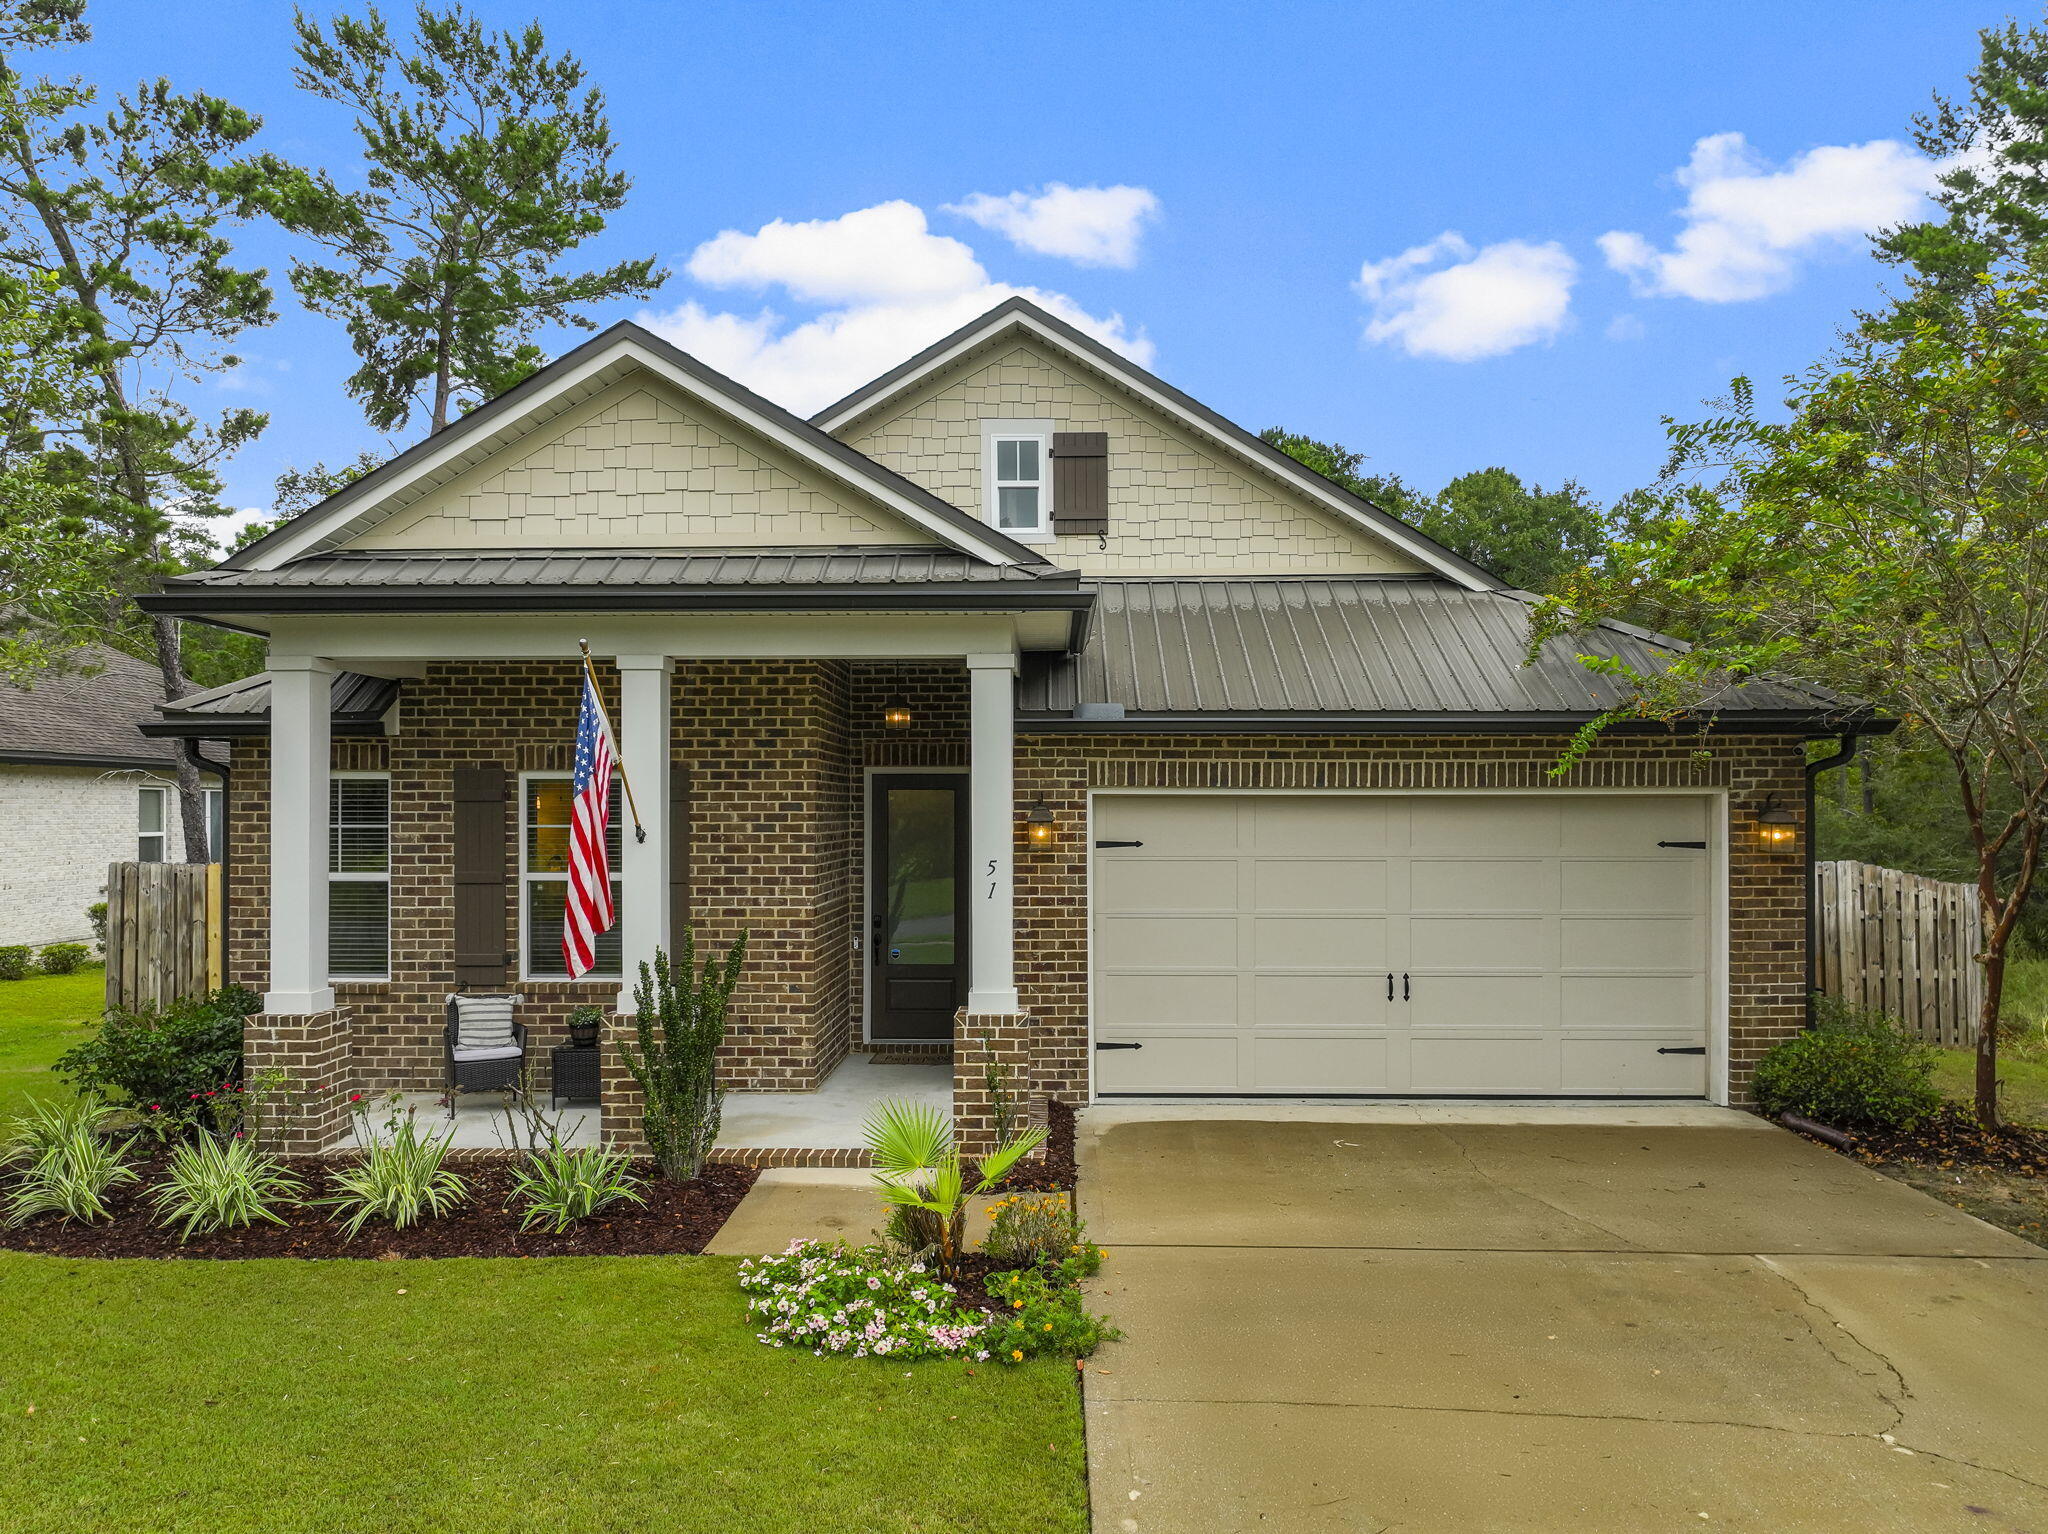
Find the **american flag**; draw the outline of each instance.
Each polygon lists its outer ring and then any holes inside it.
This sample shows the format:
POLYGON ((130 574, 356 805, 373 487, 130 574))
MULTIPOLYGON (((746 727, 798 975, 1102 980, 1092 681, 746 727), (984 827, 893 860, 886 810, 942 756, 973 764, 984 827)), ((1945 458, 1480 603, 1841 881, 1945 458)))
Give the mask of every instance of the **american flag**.
POLYGON ((603 710, 591 676, 586 672, 576 740, 567 893, 564 912, 563 951, 568 975, 578 979, 594 966, 597 934, 610 930, 615 920, 607 840, 613 763, 611 744, 603 710))

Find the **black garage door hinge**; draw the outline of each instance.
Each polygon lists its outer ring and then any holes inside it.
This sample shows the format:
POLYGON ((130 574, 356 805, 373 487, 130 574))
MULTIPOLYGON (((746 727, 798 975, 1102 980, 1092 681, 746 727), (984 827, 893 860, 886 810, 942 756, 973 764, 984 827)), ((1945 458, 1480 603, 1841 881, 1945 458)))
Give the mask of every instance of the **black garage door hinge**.
POLYGON ((1094 845, 1097 849, 1134 847, 1140 847, 1144 845, 1143 840, 1097 840, 1094 845))
POLYGON ((1703 1055, 1707 1052, 1704 1046, 1683 1046, 1681 1047, 1660 1047, 1657 1052, 1664 1055, 1703 1055))
POLYGON ((1139 1042, 1113 1042, 1099 1041, 1094 1044, 1094 1048, 1098 1051, 1111 1050, 1133 1050, 1142 1049, 1143 1045, 1139 1042))

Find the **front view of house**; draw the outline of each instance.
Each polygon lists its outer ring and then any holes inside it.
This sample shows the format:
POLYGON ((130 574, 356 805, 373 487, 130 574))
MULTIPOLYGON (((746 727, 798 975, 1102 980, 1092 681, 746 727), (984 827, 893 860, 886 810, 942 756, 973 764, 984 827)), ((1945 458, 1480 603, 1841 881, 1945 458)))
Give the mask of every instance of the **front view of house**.
MULTIPOLYGON (((1804 741, 1862 725, 1835 700, 1758 681, 1686 731, 1620 729, 1563 779, 1550 772, 1569 733, 1619 697, 1566 646, 1523 665, 1528 599, 1030 304, 1014 299, 806 422, 633 326, 619 325, 151 606, 268 635, 268 673, 169 708, 155 731, 230 741, 230 970, 266 994, 250 1060, 360 1090, 438 1088, 449 993, 514 991, 541 1053, 579 1004, 607 1005, 686 920, 712 945, 750 935, 725 1072, 734 1091, 810 1091, 853 1054, 952 1054, 956 1117, 970 1136, 987 1130, 986 1063, 1003 1063, 1036 1103, 1122 1095, 1671 1096, 1740 1102, 1755 1057, 1804 1021, 1804 741), (615 795, 616 925, 591 976, 568 980, 559 945, 581 641, 596 656, 644 839, 615 795)), ((1670 642, 1613 626, 1576 646, 1653 668, 1670 642)), ((636 1131, 615 1061, 605 1061, 605 1127, 636 1131)), ((342 1127, 334 1107, 311 1111, 298 1143, 329 1144, 342 1127)))

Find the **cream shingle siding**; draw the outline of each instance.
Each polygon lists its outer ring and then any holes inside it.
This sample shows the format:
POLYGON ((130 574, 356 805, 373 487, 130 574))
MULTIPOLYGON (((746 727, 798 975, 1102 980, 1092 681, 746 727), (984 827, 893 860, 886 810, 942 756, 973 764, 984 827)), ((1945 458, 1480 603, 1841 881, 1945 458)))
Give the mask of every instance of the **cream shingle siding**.
POLYGON ((348 541, 351 547, 378 549, 782 547, 859 544, 929 544, 931 536, 782 455, 667 388, 643 378, 625 382, 579 408, 538 442, 515 446, 348 541))
POLYGON ((1105 550, 1094 537, 1061 537, 1041 546, 1055 564, 1093 574, 1401 574, 1422 569, 1410 557, 1207 446, 1137 399, 1082 377, 1079 369, 1030 342, 1019 341, 934 381, 901 402, 893 413, 859 426, 846 439, 853 446, 972 514, 982 516, 981 420, 992 418, 1050 418, 1057 429, 1108 433, 1110 527, 1105 550))

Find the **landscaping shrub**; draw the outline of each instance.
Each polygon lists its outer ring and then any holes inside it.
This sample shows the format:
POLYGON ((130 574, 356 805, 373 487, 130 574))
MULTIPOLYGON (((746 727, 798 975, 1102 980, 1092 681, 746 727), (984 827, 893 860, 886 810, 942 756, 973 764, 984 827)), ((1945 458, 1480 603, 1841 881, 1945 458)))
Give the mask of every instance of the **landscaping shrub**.
POLYGON ((968 1172, 966 1160, 955 1143, 950 1113, 927 1103, 887 1100, 872 1107, 863 1125, 863 1135, 877 1166, 876 1178, 883 1200, 892 1207, 889 1229, 891 1239, 915 1254, 932 1253, 942 1276, 955 1277, 965 1244, 964 1229, 968 1198, 987 1192, 1047 1136, 1044 1129, 1034 1129, 1000 1145, 968 1172))
POLYGON ((38 959, 38 965, 43 973, 55 976, 74 974, 83 968, 91 954, 87 944, 68 942, 47 945, 42 949, 38 959))
POLYGON ((19 980, 27 977, 32 968, 33 952, 31 946, 21 945, 0 946, 0 980, 19 980))
POLYGON ((1032 1195, 1012 1194, 989 1207, 990 1228, 982 1243, 982 1251, 1005 1268, 1052 1267, 1078 1259, 1084 1269, 1076 1276, 1089 1277, 1100 1268, 1101 1249, 1086 1239, 1084 1223, 1075 1215, 1065 1194, 1032 1195))
POLYGON ((555 1145, 533 1152, 526 1165, 514 1175, 514 1196, 526 1203, 520 1229, 544 1223, 552 1234, 560 1234, 575 1223, 621 1200, 643 1205, 646 1201, 634 1188, 627 1155, 609 1148, 589 1147, 571 1148, 555 1145))
POLYGON ((621 1058, 642 1090, 642 1130, 662 1176, 683 1181, 698 1177, 717 1135, 724 1089, 716 1080, 715 1055, 724 1037, 728 1007, 743 964, 748 934, 737 937, 723 960, 708 958, 697 966, 694 928, 686 928, 681 962, 672 967, 668 955, 657 947, 652 968, 643 961, 635 991, 634 1039, 620 1043, 621 1058))
POLYGON ((987 1315, 959 1303, 954 1286, 939 1279, 921 1261, 895 1256, 876 1246, 850 1248, 800 1238, 782 1253, 747 1260, 740 1266, 739 1285, 754 1296, 747 1305, 749 1315, 764 1326, 757 1338, 770 1346, 798 1345, 822 1354, 903 1358, 991 1355, 979 1339, 988 1328, 987 1315))
POLYGON ((97 1097, 86 1095, 67 1100, 32 1101, 26 1116, 14 1121, 4 1148, 0 1148, 0 1164, 18 1170, 18 1179, 0 1209, 0 1218, 15 1226, 39 1215, 56 1212, 68 1220, 93 1221, 112 1217, 104 1196, 116 1185, 136 1182, 139 1174, 126 1163, 135 1140, 116 1142, 108 1132, 117 1112, 97 1097))
POLYGON ((94 942, 100 954, 104 954, 106 950, 109 904, 105 899, 88 905, 85 910, 94 938, 94 942))
POLYGON ((1052 1354, 1077 1358, 1091 1355, 1101 1343, 1118 1335, 1104 1320, 1087 1312, 1070 1270, 1050 1274, 1038 1267, 991 1274, 985 1284, 991 1295, 1008 1302, 1012 1310, 984 1335, 983 1342, 996 1356, 1013 1363, 1038 1354, 1052 1354))
POLYGON ((1854 1008, 1834 997, 1817 997, 1816 1026, 1773 1047, 1759 1060, 1751 1087, 1760 1109, 1771 1115, 1789 1111, 1832 1125, 1911 1129, 1926 1119, 1941 1105, 1942 1097, 1931 1081, 1939 1051, 1905 1031, 1894 1019, 1874 1010, 1854 1008))
POLYGON ((453 1137, 423 1134, 410 1113, 391 1123, 386 1137, 368 1143, 358 1165, 335 1172, 330 1179, 337 1192, 316 1202, 334 1210, 334 1218, 342 1219, 345 1236, 352 1239, 371 1218, 383 1218, 399 1231, 423 1219, 443 1215, 467 1199, 467 1183, 443 1165, 453 1137))
POLYGON ((258 1153, 249 1138, 203 1136, 175 1147, 163 1180, 149 1194, 159 1211, 161 1225, 180 1225, 180 1241, 221 1230, 244 1228, 258 1218, 279 1225, 286 1223, 274 1206, 297 1203, 305 1188, 274 1159, 258 1153))
POLYGON ((180 1121, 198 1116, 209 1092, 239 1076, 244 1019, 261 1008, 261 997, 241 987, 228 987, 204 997, 181 1000, 161 1009, 108 1012, 97 1033, 59 1058, 54 1069, 82 1091, 109 1095, 141 1112, 165 1113, 180 1121))

